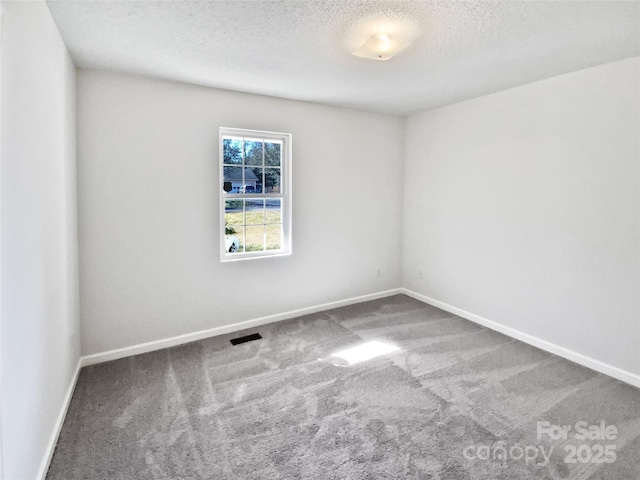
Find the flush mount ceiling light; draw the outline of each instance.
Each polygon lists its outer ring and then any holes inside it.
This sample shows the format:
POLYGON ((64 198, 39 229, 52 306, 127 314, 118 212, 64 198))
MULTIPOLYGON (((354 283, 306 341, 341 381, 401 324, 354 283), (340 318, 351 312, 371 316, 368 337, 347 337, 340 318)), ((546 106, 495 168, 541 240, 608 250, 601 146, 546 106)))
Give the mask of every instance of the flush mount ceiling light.
POLYGON ((360 46, 359 48, 352 52, 352 54, 359 57, 377 60, 389 60, 406 48, 410 43, 410 42, 401 38, 384 33, 375 33, 369 37, 367 41, 360 46))
POLYGON ((377 60, 388 60, 402 52, 419 38, 423 29, 416 15, 412 15, 408 12, 370 12, 358 18, 350 20, 344 34, 344 45, 346 50, 353 55, 362 58, 377 60))

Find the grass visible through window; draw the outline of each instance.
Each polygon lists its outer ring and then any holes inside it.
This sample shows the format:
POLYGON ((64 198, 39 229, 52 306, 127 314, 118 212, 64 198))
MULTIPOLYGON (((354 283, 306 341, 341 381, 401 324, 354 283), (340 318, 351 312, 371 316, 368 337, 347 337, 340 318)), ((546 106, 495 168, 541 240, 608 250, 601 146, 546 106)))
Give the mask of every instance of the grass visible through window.
POLYGON ((247 210, 246 215, 246 222, 243 222, 243 211, 227 212, 225 216, 226 223, 236 231, 236 235, 240 242, 240 247, 239 251, 263 251, 263 243, 266 239, 266 250, 279 250, 281 246, 282 219, 280 210, 259 209, 257 210, 247 210), (244 238, 246 234, 246 246, 244 243, 244 238), (245 231, 241 231, 244 223, 245 231), (266 228, 266 238, 265 236, 265 227, 266 228))

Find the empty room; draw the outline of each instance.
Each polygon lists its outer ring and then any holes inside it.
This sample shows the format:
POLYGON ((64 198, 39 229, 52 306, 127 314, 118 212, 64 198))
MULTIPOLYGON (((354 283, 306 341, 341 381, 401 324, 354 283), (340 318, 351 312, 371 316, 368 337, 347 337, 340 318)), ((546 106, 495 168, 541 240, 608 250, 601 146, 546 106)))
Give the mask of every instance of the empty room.
POLYGON ((110 0, 0 1, 0 480, 401 480, 640 480, 640 1, 550 1, 204 0, 200 1, 110 0))

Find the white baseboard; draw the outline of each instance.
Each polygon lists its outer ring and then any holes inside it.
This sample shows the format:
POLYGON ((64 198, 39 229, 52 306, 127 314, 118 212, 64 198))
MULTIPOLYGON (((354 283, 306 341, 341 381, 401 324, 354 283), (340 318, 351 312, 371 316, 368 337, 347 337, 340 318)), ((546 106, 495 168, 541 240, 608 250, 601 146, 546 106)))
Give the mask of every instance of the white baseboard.
POLYGON ((280 321, 341 307, 378 299, 402 293, 402 289, 399 288, 365 295, 286 312, 213 328, 131 346, 107 351, 82 357, 82 366, 86 366, 171 347, 207 338, 280 321))
POLYGON ((80 358, 76 366, 75 372, 69 384, 61 407, 48 443, 45 451, 45 455, 39 468, 36 480, 45 480, 57 443, 63 424, 69 408, 78 379, 82 363, 82 358, 80 358))
POLYGON ((640 376, 626 370, 616 367, 582 354, 515 329, 487 319, 483 317, 426 296, 405 288, 400 288, 402 293, 415 299, 436 307, 508 336, 566 359, 634 386, 640 388, 640 376))

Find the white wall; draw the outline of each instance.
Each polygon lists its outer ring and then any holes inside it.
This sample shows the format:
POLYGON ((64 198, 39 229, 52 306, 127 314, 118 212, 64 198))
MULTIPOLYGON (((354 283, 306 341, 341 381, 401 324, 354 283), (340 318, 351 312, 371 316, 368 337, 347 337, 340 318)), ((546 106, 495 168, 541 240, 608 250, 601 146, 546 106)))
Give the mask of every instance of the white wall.
POLYGON ((81 309, 84 354, 92 354, 274 314, 399 287, 401 278, 401 244, 402 118, 97 71, 79 70, 77 79, 78 97, 78 154, 81 309), (218 250, 219 226, 218 129, 222 126, 293 133, 293 252, 292 256, 220 264, 218 250))
POLYGON ((1 342, 1 402, 2 438, 4 477, 8 480, 33 480, 47 463, 48 448, 56 433, 58 416, 65 403, 67 391, 74 377, 80 353, 78 313, 75 160, 75 69, 45 4, 41 2, 4 2, 5 12, 2 46, 1 191, 2 220, 1 227, 1 342))
POLYGON ((409 117, 405 133, 404 208, 404 286, 420 294, 635 374, 640 374, 640 184, 640 133, 639 58, 633 58, 557 77, 409 117))

